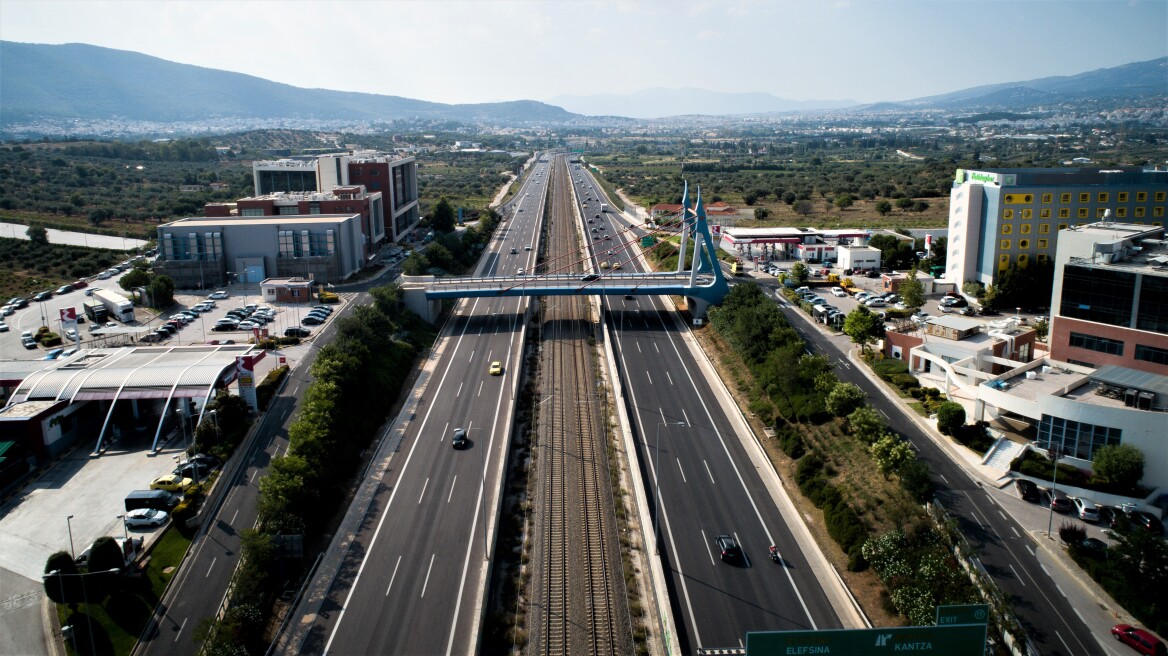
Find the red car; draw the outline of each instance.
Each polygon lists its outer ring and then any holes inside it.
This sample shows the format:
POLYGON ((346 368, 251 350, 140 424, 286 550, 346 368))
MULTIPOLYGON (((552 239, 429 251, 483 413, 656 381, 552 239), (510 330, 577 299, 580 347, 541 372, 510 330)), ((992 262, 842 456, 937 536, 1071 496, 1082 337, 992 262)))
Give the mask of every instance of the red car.
POLYGON ((1127 624, 1118 624, 1112 628, 1111 633, 1119 641, 1133 648, 1136 652, 1148 656, 1164 656, 1168 653, 1168 649, 1162 641, 1144 629, 1139 629, 1127 624))

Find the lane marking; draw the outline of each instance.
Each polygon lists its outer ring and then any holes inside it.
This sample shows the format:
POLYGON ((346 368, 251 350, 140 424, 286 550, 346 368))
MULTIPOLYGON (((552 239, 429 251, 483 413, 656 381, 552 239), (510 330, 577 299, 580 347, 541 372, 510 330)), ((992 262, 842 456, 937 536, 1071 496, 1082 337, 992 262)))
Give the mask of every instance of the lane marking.
POLYGON ((677 465, 681 476, 684 484, 688 484, 688 481, 685 475, 679 458, 676 458, 677 465))
POLYGON ((479 389, 476 395, 476 397, 481 397, 482 390, 484 385, 485 381, 481 381, 480 384, 479 389))
POLYGON ((715 481, 707 461, 703 458, 703 463, 712 484, 716 485, 715 481))
POLYGON ((1021 536, 1013 525, 1010 526, 1011 531, 1015 534, 1016 537, 1021 538, 1021 536))
POLYGON ((699 529, 702 536, 702 543, 705 547, 708 557, 709 557, 711 566, 716 566, 712 553, 710 549, 709 544, 710 544, 704 531, 704 529, 699 529))
POLYGON ((230 525, 234 526, 237 517, 239 513, 239 509, 237 508, 233 514, 232 518, 230 522, 230 525))
POLYGON ((1059 639, 1062 643, 1067 652, 1073 652, 1069 646, 1056 629, 1055 634, 1059 639))
POLYGON ((423 487, 418 499, 418 505, 422 502, 424 495, 428 486, 429 479, 431 478, 427 477, 424 482, 423 487))
POLYGON ((1025 588, 1027 585, 1026 581, 1018 574, 1013 565, 1013 564, 1007 564, 1013 573, 1016 579, 1020 581, 1025 588))
POLYGON ((462 388, 464 383, 460 383, 456 392, 455 396, 457 397, 461 395, 462 388))
POLYGON ((393 585, 399 567, 401 562, 402 557, 399 555, 392 573, 390 581, 386 589, 385 596, 388 597, 390 591, 393 585))
POLYGON ((684 407, 682 409, 683 418, 684 416, 685 420, 685 421, 687 428, 692 428, 692 424, 689 419, 684 407))
POLYGON ((457 475, 453 478, 448 496, 447 503, 450 503, 457 479, 457 475))
POLYGON ((208 567, 207 571, 204 577, 204 578, 208 578, 217 560, 217 556, 213 557, 212 561, 208 567))
POLYGON ((434 560, 435 558, 435 554, 432 554, 429 566, 426 575, 421 593, 419 598, 424 598, 426 590, 432 569, 434 560))
POLYGON ((649 384, 653 385, 653 380, 651 375, 647 370, 646 372, 646 377, 648 378, 649 384))
POLYGON ((666 376, 668 381, 671 386, 674 384, 671 377, 670 373, 667 370, 666 372, 666 376))
POLYGON ((1010 521, 1008 517, 1000 510, 998 510, 999 515, 1001 516, 1004 521, 1008 522, 1010 521))
POLYGON ((942 474, 938 474, 941 479, 945 482, 947 486, 952 487, 952 486, 946 477, 942 474))

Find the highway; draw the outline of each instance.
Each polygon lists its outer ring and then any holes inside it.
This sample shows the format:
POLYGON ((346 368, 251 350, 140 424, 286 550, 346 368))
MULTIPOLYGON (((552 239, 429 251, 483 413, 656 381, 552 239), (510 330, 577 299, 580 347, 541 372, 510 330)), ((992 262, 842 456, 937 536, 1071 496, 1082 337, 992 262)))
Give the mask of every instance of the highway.
MULTIPOLYGON (((650 505, 660 493, 660 557, 666 572, 675 619, 680 625, 676 639, 682 653, 693 653, 699 649, 744 647, 746 631, 841 628, 842 624, 822 588, 836 583, 818 579, 735 431, 735 424, 725 415, 712 386, 694 362, 671 304, 659 296, 607 297, 608 319, 616 340, 617 359, 638 441, 641 474, 651 494, 650 505), (743 548, 746 560, 738 565, 722 562, 713 540, 722 533, 734 535, 743 548), (768 546, 777 544, 786 566, 769 561, 768 546)), ((584 215, 596 222, 599 189, 589 175, 572 171, 584 215)), ((623 271, 640 266, 620 244, 636 237, 594 241, 594 247, 616 251, 600 259, 621 261, 623 271)), ((600 220, 611 234, 620 234, 627 226, 610 213, 600 220)))
MULTIPOLYGON (((498 497, 513 408, 517 377, 521 374, 519 355, 526 299, 500 298, 460 300, 437 345, 433 373, 368 508, 349 511, 364 513, 339 569, 317 574, 330 580, 325 597, 304 615, 304 621, 314 623, 303 642, 289 648, 304 653, 366 654, 391 653, 462 654, 476 650, 489 555, 487 543, 498 497), (456 427, 466 429, 469 448, 453 450, 450 436, 456 427), (488 375, 489 363, 498 359, 504 365, 501 377, 488 375)), ((548 163, 537 163, 518 190, 512 217, 501 225, 480 264, 479 276, 533 269, 536 261, 538 224, 544 205, 548 163)))
MULTIPOLYGON (((847 338, 831 338, 819 330, 805 314, 779 299, 782 310, 807 343, 810 352, 826 355, 836 365, 835 373, 840 380, 859 385, 868 396, 868 402, 888 420, 889 426, 910 441, 921 459, 928 464, 938 488, 937 497, 958 522, 958 528, 977 551, 982 563, 1001 589, 1013 599, 1015 610, 1033 645, 1042 655, 1059 656, 1104 654, 1096 640, 1084 627, 1084 622, 1040 565, 1026 529, 1003 512, 981 485, 967 474, 908 417, 903 407, 891 401, 864 375, 849 362, 846 354, 847 338)), ((775 285, 765 285, 772 297, 777 297, 775 285)))

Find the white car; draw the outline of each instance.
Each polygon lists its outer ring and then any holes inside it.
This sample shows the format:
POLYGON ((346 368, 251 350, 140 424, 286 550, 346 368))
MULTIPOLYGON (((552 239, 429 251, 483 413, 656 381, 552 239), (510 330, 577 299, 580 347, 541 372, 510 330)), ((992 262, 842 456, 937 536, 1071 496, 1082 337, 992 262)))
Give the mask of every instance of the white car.
POLYGON ((77 331, 71 328, 65 331, 65 338, 68 340, 73 341, 77 339, 78 335, 77 331))
POLYGON ((8 316, 13 315, 16 309, 15 306, 11 305, 4 305, 0 310, 0 315, 4 316, 8 316))
POLYGON ((220 290, 212 293, 208 295, 208 299, 216 300, 220 300, 224 299, 229 298, 230 293, 224 290, 220 290))
POLYGON ((7 332, 9 331, 9 327, 6 322, 2 321, 0 321, 0 332, 7 332))
POLYGON ((830 290, 832 294, 837 297, 846 297, 846 292, 840 287, 834 287, 830 290))
POLYGON ((128 528, 149 527, 156 527, 160 526, 166 522, 169 514, 164 511, 151 508, 139 508, 127 512, 124 517, 125 524, 128 528))
POLYGON ((869 308, 879 308, 886 307, 886 302, 881 298, 873 298, 864 302, 869 308))

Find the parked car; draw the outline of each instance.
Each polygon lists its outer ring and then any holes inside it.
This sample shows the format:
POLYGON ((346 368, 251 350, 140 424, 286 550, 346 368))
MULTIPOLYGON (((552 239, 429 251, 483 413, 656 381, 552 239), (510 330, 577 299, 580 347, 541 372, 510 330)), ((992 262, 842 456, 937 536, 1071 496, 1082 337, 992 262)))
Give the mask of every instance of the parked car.
POLYGON ((210 469, 195 462, 185 462, 179 464, 172 472, 173 474, 194 480, 203 481, 210 472, 210 469))
POLYGON ((1098 507, 1091 500, 1080 497, 1075 497, 1072 502, 1079 517, 1082 521, 1097 522, 1100 518, 1098 507))
POLYGON ((1117 624, 1111 630, 1112 635, 1120 642, 1127 645, 1140 654, 1147 656, 1164 656, 1168 653, 1168 649, 1162 641, 1144 629, 1140 629, 1127 624, 1117 624))
POLYGON ((53 291, 44 291, 34 295, 31 299, 35 302, 42 302, 50 299, 53 295, 53 291))
POLYGON ((299 327, 289 327, 284 332, 284 337, 290 337, 307 338, 312 334, 310 329, 299 327))
POLYGON ((170 492, 181 492, 189 487, 193 484, 193 479, 175 474, 168 474, 159 477, 153 480, 150 485, 150 490, 162 490, 170 492))
POLYGON ((169 517, 168 513, 162 510, 151 508, 138 508, 127 512, 124 516, 125 526, 129 528, 150 527, 158 527, 165 523, 169 517))
POLYGON ((1020 497, 1024 500, 1031 502, 1039 502, 1039 494, 1037 485, 1027 479, 1018 478, 1014 480, 1015 487, 1020 497))
POLYGON ((9 327, 6 322, 2 321, 0 321, 0 332, 7 332, 9 331, 9 327))
POLYGON ((847 293, 840 287, 831 287, 831 292, 834 296, 839 297, 846 297, 847 293))
POLYGON ((1066 513, 1070 513, 1073 507, 1070 500, 1065 493, 1060 490, 1054 489, 1046 489, 1045 496, 1048 504, 1055 512, 1066 513))
POLYGON ((742 551, 736 540, 732 536, 725 534, 720 534, 715 538, 715 542, 720 554, 720 559, 725 562, 729 562, 736 563, 742 561, 742 551))
POLYGON ((310 326, 323 324, 324 320, 318 316, 309 315, 305 317, 301 320, 301 324, 310 326))
POLYGON ((56 348, 47 352, 42 359, 45 360, 56 360, 64 352, 64 348, 56 348))
POLYGON ((217 457, 206 454, 197 454, 185 460, 182 464, 194 462, 209 469, 217 469, 223 462, 217 457))
POLYGON ((208 299, 216 300, 220 300, 224 299, 229 298, 230 293, 224 290, 219 290, 212 293, 207 296, 208 299))
POLYGON ((463 428, 459 427, 454 429, 452 436, 452 447, 455 449, 460 449, 465 448, 468 444, 465 431, 463 428))
POLYGON ((238 324, 233 322, 220 322, 215 325, 211 330, 216 332, 220 332, 235 331, 239 329, 238 324))
POLYGON ((1163 535, 1163 523, 1159 518, 1149 513, 1141 511, 1134 511, 1129 514, 1129 518, 1132 526, 1140 528, 1154 535, 1158 536, 1163 535))
POLYGON ((70 293, 76 289, 71 285, 63 285, 55 290, 55 294, 60 295, 70 293))

